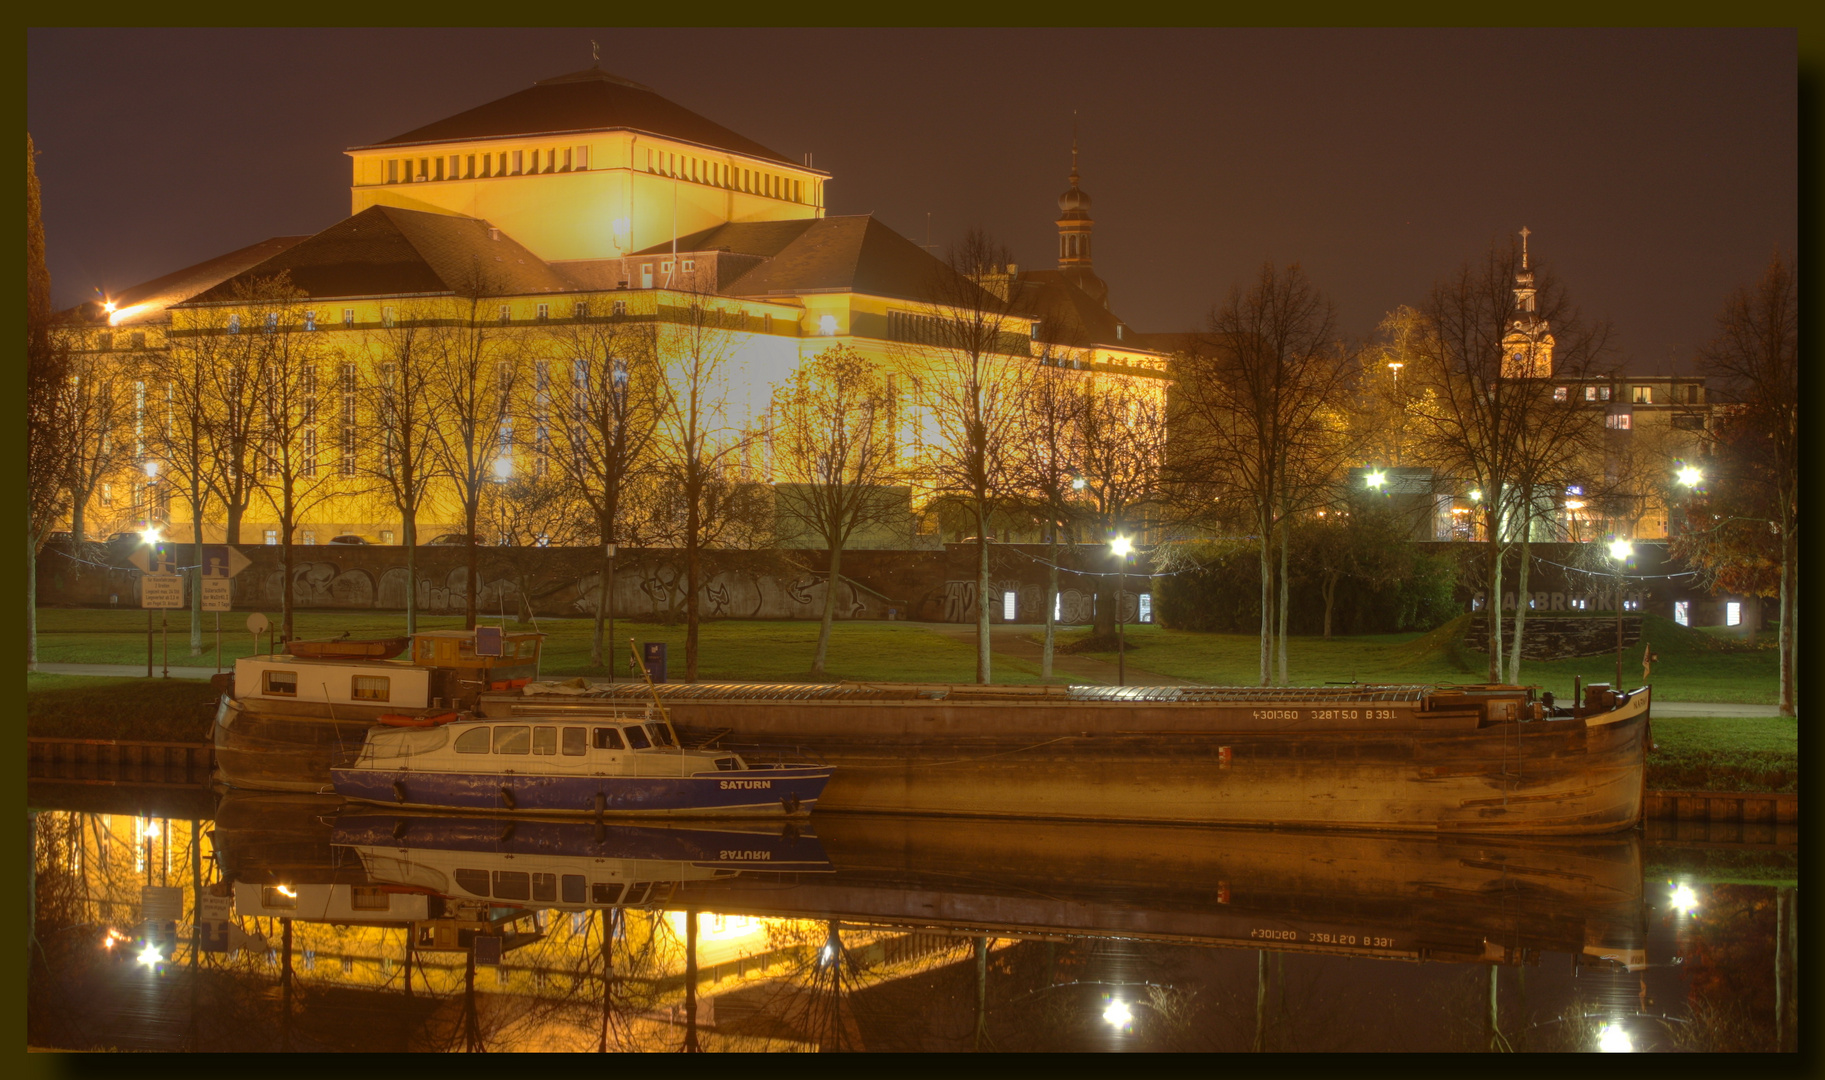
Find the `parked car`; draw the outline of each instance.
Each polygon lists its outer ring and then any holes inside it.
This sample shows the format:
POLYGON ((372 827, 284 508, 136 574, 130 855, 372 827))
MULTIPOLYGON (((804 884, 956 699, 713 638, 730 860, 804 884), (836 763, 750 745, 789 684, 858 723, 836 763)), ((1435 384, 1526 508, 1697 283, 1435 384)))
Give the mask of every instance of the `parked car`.
POLYGON ((357 534, 343 534, 331 538, 327 543, 331 545, 370 545, 371 541, 357 534))
POLYGON ((443 534, 433 538, 426 543, 431 546, 465 546, 472 543, 478 546, 487 546, 487 542, 479 536, 471 536, 463 534, 443 534))

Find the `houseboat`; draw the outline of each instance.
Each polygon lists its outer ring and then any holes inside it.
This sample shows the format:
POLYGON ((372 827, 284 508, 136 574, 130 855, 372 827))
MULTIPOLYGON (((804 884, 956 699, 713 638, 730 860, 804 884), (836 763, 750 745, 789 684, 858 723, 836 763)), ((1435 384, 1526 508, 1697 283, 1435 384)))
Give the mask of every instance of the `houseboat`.
POLYGON ((734 752, 684 749, 666 718, 532 716, 506 720, 467 719, 426 728, 400 727, 372 730, 354 761, 331 770, 335 792, 350 800, 417 808, 513 814, 613 817, 638 816, 700 817, 808 815, 829 779, 830 768, 806 764, 751 764, 734 752))
POLYGON ((291 642, 283 652, 238 659, 232 676, 217 676, 221 691, 213 732, 218 777, 232 787, 252 790, 318 792, 331 784, 330 765, 360 749, 371 727, 429 725, 473 712, 481 694, 522 688, 537 678, 543 634, 483 628, 472 631, 442 630, 412 634, 407 650, 403 639, 384 639, 376 643, 336 641, 291 642))

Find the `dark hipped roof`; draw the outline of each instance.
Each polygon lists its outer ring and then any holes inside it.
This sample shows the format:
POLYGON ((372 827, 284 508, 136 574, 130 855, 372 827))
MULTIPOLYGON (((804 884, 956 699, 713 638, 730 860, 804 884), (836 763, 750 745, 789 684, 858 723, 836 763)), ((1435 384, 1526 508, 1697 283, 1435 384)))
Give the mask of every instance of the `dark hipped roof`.
MULTIPOLYGON (((128 326, 163 320, 170 306, 189 300, 228 279, 277 255, 309 238, 305 236, 283 236, 269 239, 173 272, 108 296, 122 312, 140 305, 146 305, 145 310, 124 315, 115 325, 128 326)), ((69 313, 84 319, 100 319, 105 315, 99 302, 87 302, 69 313)))
POLYGON ((1081 288, 1069 273, 1057 270, 1023 271, 1018 278, 1016 299, 1019 312, 1040 319, 1039 340, 1069 348, 1107 347, 1135 349, 1150 348, 1103 304, 1081 288))
MULTIPOLYGON (((764 261, 723 288, 728 295, 760 297, 820 291, 846 291, 918 301, 941 297, 950 300, 960 296, 958 286, 939 283, 951 273, 942 261, 868 214, 785 221, 729 223, 678 239, 677 251, 724 250, 763 257, 764 261)), ((671 250, 670 242, 641 252, 656 254, 671 250)), ((962 293, 976 292, 973 286, 964 285, 962 293)))
POLYGON ((668 100, 647 87, 594 68, 539 81, 532 87, 357 150, 440 142, 620 129, 640 131, 794 165, 785 156, 668 100))
POLYGON ((553 269, 514 240, 480 220, 377 205, 358 213, 197 296, 201 302, 232 300, 237 282, 288 272, 293 286, 308 297, 330 297, 452 293, 463 294, 518 295, 568 291, 573 287, 553 269))

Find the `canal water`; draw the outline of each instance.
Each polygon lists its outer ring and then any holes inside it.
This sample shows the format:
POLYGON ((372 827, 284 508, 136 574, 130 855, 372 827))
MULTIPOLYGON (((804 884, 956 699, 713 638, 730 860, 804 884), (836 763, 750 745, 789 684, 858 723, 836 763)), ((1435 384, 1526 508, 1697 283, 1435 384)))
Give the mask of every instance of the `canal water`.
POLYGON ((1767 838, 1665 827, 1592 839, 1508 839, 821 816, 800 827, 628 824, 407 814, 307 796, 34 783, 29 792, 34 945, 27 1004, 30 1045, 60 1049, 368 1051, 1793 1051, 1797 1046, 1797 845, 1791 832, 1767 838))

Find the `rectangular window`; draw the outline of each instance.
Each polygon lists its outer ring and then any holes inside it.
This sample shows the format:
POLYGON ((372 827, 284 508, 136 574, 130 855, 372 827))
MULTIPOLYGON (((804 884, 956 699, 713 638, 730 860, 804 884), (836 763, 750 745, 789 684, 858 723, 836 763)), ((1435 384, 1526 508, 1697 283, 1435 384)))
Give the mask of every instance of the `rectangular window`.
POLYGON ((660 272, 668 275, 673 273, 674 265, 670 260, 661 262, 660 272))
POLYGON ((1632 417, 1628 414, 1611 414, 1606 419, 1606 426, 1615 430, 1630 430, 1632 425, 1632 417))
POLYGON ((587 319, 589 315, 589 308, 587 303, 579 301, 575 303, 573 311, 573 317, 579 320, 587 319))
POLYGON ((625 746, 619 729, 610 727, 599 727, 594 729, 594 745, 595 749, 614 750, 623 750, 625 746))
POLYGON ((466 163, 465 178, 476 178, 477 158, 472 154, 467 156, 466 163))
POLYGON ((266 315, 265 326, 265 331, 268 333, 274 333, 278 327, 278 314, 275 312, 270 312, 266 315))
POLYGON ((623 730, 630 748, 637 750, 649 748, 651 744, 642 728, 638 726, 630 726, 623 730))
POLYGON ((304 530, 302 533, 302 544, 313 547, 316 543, 316 535, 314 530, 304 530))
POLYGON ((1608 386, 1602 386, 1597 389, 1599 390, 1598 399, 1602 401, 1606 401, 1610 400, 1611 394, 1611 388, 1608 386))
POLYGON ((532 880, 532 900, 536 902, 557 902, 558 876, 550 873, 533 872, 531 876, 532 880))
POLYGON ((533 729, 532 753, 536 755, 553 755, 557 753, 557 738, 558 728, 550 726, 540 726, 533 729))
POLYGON ((351 886, 350 906, 354 910, 377 911, 387 911, 390 907, 389 893, 381 886, 351 886))
MULTIPOLYGON (((586 900, 586 879, 581 875, 566 874, 561 876, 561 902, 567 904, 583 904, 586 900)), ((573 921, 573 933, 580 934, 587 923, 573 921)), ((578 912, 576 917, 587 920, 586 913, 578 912)))
POLYGON ((521 871, 493 871, 493 897, 497 899, 510 900, 527 900, 531 899, 529 873, 521 871))
POLYGON ((490 739, 490 729, 486 727, 477 727, 464 732, 454 743, 455 753, 478 754, 489 752, 491 744, 490 739))
POLYGON ((390 700, 390 677, 382 676, 352 676, 350 694, 351 700, 385 702, 390 700))
POLYGON ((694 271, 695 267, 694 259, 683 259, 681 268, 683 272, 690 272, 694 271))
POLYGON ((536 307, 536 318, 541 321, 549 320, 549 303, 538 303, 536 307))
POLYGON ((1597 387, 1591 386, 1584 387, 1584 400, 1589 401, 1597 401, 1597 387))
POLYGON ((448 159, 448 165, 447 178, 452 180, 461 178, 461 158, 457 155, 451 155, 448 159))
POLYGON ((624 889, 623 885, 619 883, 596 882, 591 884, 591 903, 601 905, 612 905, 617 903, 621 900, 624 889))
POLYGON ((386 162, 386 182, 390 184, 398 182, 398 159, 393 159, 386 162))
POLYGON ((1641 404, 1652 404, 1652 388, 1647 386, 1635 386, 1633 389, 1633 402, 1641 404))
POLYGON ((1018 608, 1017 595, 1016 591, 1004 591, 1002 601, 1002 617, 1004 621, 1011 622, 1015 621, 1018 608))
POLYGON ((580 756, 585 754, 587 749, 587 729, 582 727, 566 727, 562 729, 561 751, 564 756, 580 756))
POLYGON ((391 530, 382 530, 379 535, 381 544, 386 545, 390 545, 395 543, 396 533, 391 530))
POLYGON ((289 696, 295 697, 297 693, 297 673, 293 671, 285 671, 265 670, 264 675, 264 693, 268 695, 289 696))
POLYGON ((625 301, 621 300, 613 301, 612 314, 616 316, 625 316, 627 313, 627 306, 625 301))
POLYGON ((227 328, 229 333, 239 333, 241 326, 241 320, 239 314, 231 314, 228 319, 228 323, 227 328))
POLYGON ((511 173, 514 175, 521 175, 524 163, 524 152, 516 150, 512 152, 512 158, 511 173))
POLYGON ((314 310, 307 310, 304 314, 304 327, 306 331, 315 331, 316 313, 314 310))
POLYGON ((343 309, 342 317, 343 325, 353 327, 355 320, 355 309, 343 309))
POLYGON ((1740 625, 1742 617, 1742 603, 1734 601, 1726 602, 1725 625, 1732 627, 1740 625))
POLYGON ((504 304, 499 306, 499 321, 502 323, 507 323, 511 321, 511 305, 504 304))
POLYGON ((578 171, 583 171, 589 169, 589 147, 585 145, 576 147, 573 159, 573 168, 578 171))
POLYGON ((1673 606, 1673 614, 1674 620, 1679 626, 1689 626, 1689 601, 1676 601, 1673 606))
POLYGON ((493 753, 500 754, 525 755, 531 751, 531 727, 523 725, 500 725, 493 729, 493 753))
POLYGON ((393 307, 383 307, 382 316, 382 320, 383 326, 390 328, 396 326, 396 313, 393 307))
POLYGON ((1150 623, 1152 611, 1152 598, 1150 593, 1140 593, 1138 599, 1138 622, 1143 623, 1150 623))
POLYGON ((270 529, 263 532, 263 543, 267 546, 275 546, 279 544, 277 530, 270 529))
POLYGON ((261 886, 261 904, 262 908, 295 909, 297 905, 297 899, 295 895, 287 895, 282 891, 280 886, 261 886))
POLYGON ((433 161, 432 173, 430 178, 437 181, 442 181, 445 177, 445 159, 441 156, 433 161))
POLYGON ((1567 401, 1569 393, 1568 387, 1562 386, 1554 387, 1553 400, 1557 402, 1567 401))

